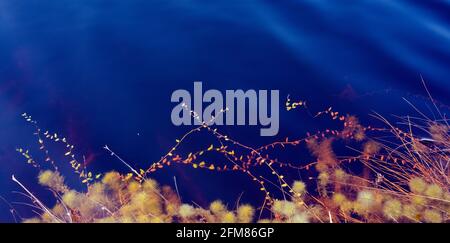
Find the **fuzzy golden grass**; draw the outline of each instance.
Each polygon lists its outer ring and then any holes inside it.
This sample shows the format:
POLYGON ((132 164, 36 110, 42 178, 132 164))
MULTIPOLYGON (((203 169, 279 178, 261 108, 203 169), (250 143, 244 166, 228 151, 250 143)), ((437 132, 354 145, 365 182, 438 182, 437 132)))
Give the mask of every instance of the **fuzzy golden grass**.
MULTIPOLYGON (((373 116, 386 125, 377 128, 362 125, 355 116, 342 115, 331 108, 317 113, 315 117, 326 116, 340 125, 339 129, 329 129, 294 140, 287 139, 256 148, 241 143, 225 135, 205 122, 176 140, 176 144, 158 161, 145 168, 133 168, 107 146, 104 147, 112 156, 122 162, 131 172, 124 175, 114 172, 94 175, 74 156, 74 147, 66 140, 48 132, 42 133, 36 122, 24 113, 24 118, 36 127, 40 148, 47 156, 46 163, 37 163, 26 149, 17 149, 30 164, 41 170, 38 179, 40 184, 51 189, 58 201, 51 209, 42 204, 18 179, 13 178, 30 196, 34 204, 40 211, 37 216, 24 222, 217 222, 305 223, 309 222, 340 223, 389 222, 438 223, 449 222, 450 205, 449 178, 450 144, 449 123, 436 107, 440 119, 432 119, 417 110, 420 117, 395 117, 395 124, 377 113, 373 116), (169 166, 185 166, 217 172, 231 171, 247 176, 264 196, 264 201, 259 205, 242 204, 231 210, 221 201, 214 201, 206 208, 182 202, 177 192, 168 186, 160 186, 150 175, 169 166), (48 155, 44 140, 62 143, 67 149, 66 155, 71 166, 88 188, 82 192, 73 190, 65 182, 56 165, 48 155), (304 146, 316 160, 301 165, 281 161, 270 153, 274 148, 304 146), (217 142, 197 151, 186 154, 177 154, 178 148, 190 137, 201 131, 207 131, 217 142), (304 181, 287 178, 283 173, 287 170, 313 170, 317 176, 304 181), (348 156, 337 154, 332 145, 341 143, 357 155, 348 156), (207 162, 207 154, 221 154, 228 163, 218 164, 207 162), (349 170, 356 164, 363 168, 361 174, 349 170), (260 170, 270 171, 271 179, 264 176, 260 170)), ((305 106, 305 102, 292 102, 288 99, 285 107, 289 111, 305 106)))

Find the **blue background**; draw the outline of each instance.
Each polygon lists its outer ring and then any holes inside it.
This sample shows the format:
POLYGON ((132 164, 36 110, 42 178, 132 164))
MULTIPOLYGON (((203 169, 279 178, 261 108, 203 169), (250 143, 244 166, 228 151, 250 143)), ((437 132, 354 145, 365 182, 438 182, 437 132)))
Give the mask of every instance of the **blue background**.
MULTIPOLYGON (((357 115, 365 122, 370 122, 369 114, 374 111, 387 115, 414 113, 401 97, 420 102, 425 100, 420 75, 424 77, 434 96, 443 104, 448 104, 450 68, 450 3, 445 1, 278 1, 236 0, 217 1, 153 0, 112 1, 108 0, 0 0, 0 195, 11 203, 29 201, 14 192, 20 190, 10 179, 13 173, 44 201, 51 203, 52 194, 36 185, 36 172, 14 150, 18 147, 30 148, 39 159, 34 131, 19 115, 24 112, 31 114, 41 127, 64 135, 75 145, 79 156, 85 155, 94 171, 127 170, 101 149, 106 143, 134 166, 143 167, 160 158, 189 127, 174 127, 170 121, 170 95, 175 88, 192 90, 194 80, 203 81, 205 89, 280 89, 282 105, 288 93, 295 99, 307 100, 311 110, 318 111, 331 105, 337 110, 357 115)), ((260 202, 261 196, 250 180, 242 175, 200 172, 184 167, 174 167, 155 174, 161 182, 173 185, 173 176, 177 177, 179 189, 184 201, 194 201, 204 206, 213 199, 222 198, 232 205, 243 191, 243 202, 260 202)), ((325 128, 329 125, 315 121, 302 112, 287 113, 282 111, 280 133, 277 138, 260 138, 258 127, 225 127, 223 131, 238 140, 254 146, 277 139, 300 137, 307 131, 325 128)), ((0 222, 13 222, 7 203, 0 204, 0 222)), ((210 141, 200 135, 183 148, 187 152, 210 141)), ((14 204, 23 216, 33 215, 29 207, 14 204)), ((76 178, 70 175, 70 169, 63 166, 68 181, 79 188, 76 178)), ((285 159, 294 160, 301 156, 293 153, 285 159)), ((63 149, 54 147, 56 154, 63 149)))

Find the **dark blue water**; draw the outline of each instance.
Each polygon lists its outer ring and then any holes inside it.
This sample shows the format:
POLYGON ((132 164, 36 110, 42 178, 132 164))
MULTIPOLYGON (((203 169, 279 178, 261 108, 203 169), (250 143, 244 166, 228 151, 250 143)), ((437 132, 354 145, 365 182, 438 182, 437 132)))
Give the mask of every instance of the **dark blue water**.
MULTIPOLYGON (((157 159, 173 145, 175 139, 190 128, 173 126, 170 121, 171 104, 170 95, 174 89, 191 89, 194 81, 203 81, 206 89, 279 89, 283 100, 287 95, 308 101, 312 110, 319 110, 331 105, 339 110, 359 115, 363 121, 371 122, 367 115, 373 110, 387 115, 412 113, 412 109, 403 101, 402 97, 420 102, 424 92, 420 75, 425 79, 435 98, 448 105, 450 90, 450 1, 284 1, 228 0, 224 1, 154 0, 113 1, 109 0, 48 1, 42 0, 0 0, 0 195, 11 202, 28 200, 12 192, 19 189, 10 179, 13 172, 38 195, 45 199, 51 196, 36 185, 36 172, 14 151, 16 147, 36 148, 33 130, 19 115, 25 111, 33 116, 43 129, 48 129, 67 136, 77 147, 77 153, 90 159, 93 170, 125 169, 119 162, 109 157, 100 147, 107 144, 133 164, 144 166, 157 159)), ((182 196, 203 205, 219 196, 233 203, 244 190, 243 201, 251 201, 259 195, 247 177, 198 172, 180 167, 159 172, 156 176, 162 182, 171 184, 173 176, 177 177, 182 196)), ((302 136, 306 131, 320 129, 315 121, 307 117, 304 112, 290 113, 282 112, 279 138, 302 136)), ((248 144, 256 146, 275 138, 259 138, 259 128, 226 127, 225 132, 248 144)), ((0 203, 0 221, 12 221, 7 205, 0 203)), ((25 217, 30 215, 30 208, 17 206, 25 217)), ((204 141, 194 140, 184 149, 189 150, 204 141)))

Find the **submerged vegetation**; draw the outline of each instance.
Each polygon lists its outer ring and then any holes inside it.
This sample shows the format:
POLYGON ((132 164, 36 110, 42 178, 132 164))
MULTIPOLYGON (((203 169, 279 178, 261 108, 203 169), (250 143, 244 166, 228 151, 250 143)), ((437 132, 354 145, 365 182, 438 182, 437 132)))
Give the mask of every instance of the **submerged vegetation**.
MULTIPOLYGON (((46 155, 46 163, 37 163, 26 149, 18 149, 28 162, 41 171, 38 177, 39 183, 52 191, 57 201, 53 207, 47 207, 18 180, 12 177, 28 194, 36 208, 37 217, 23 220, 27 222, 211 222, 241 223, 256 222, 290 222, 294 223, 313 222, 349 222, 353 223, 374 222, 421 222, 436 223, 449 222, 450 204, 449 180, 450 170, 450 127, 446 119, 436 107, 440 119, 431 119, 419 111, 420 117, 397 117, 395 124, 377 114, 373 117, 383 123, 381 127, 363 126, 355 116, 343 115, 330 108, 316 114, 315 118, 324 117, 336 122, 338 128, 321 131, 296 140, 287 139, 256 148, 245 145, 223 134, 207 123, 203 122, 180 138, 167 154, 147 168, 137 169, 132 167, 105 145, 106 150, 130 169, 130 173, 122 175, 116 172, 95 175, 88 171, 84 163, 77 160, 73 150, 74 146, 56 134, 42 131, 31 117, 24 113, 25 119, 36 127, 36 134, 40 148, 46 155), (152 173, 170 166, 180 165, 219 172, 229 171, 243 174, 251 179, 264 196, 261 205, 242 204, 233 210, 221 201, 214 201, 207 207, 183 203, 175 189, 161 185, 150 177, 152 173), (70 160, 70 164, 88 190, 82 192, 72 189, 67 185, 56 164, 49 156, 45 141, 61 142, 67 149, 65 154, 70 160), (273 156, 274 150, 304 146, 315 159, 312 163, 295 164, 281 161, 273 156), (187 138, 201 131, 207 131, 217 142, 201 150, 192 152, 186 155, 177 153, 179 148, 187 138), (205 162, 205 156, 210 153, 220 154, 228 162, 219 164, 205 162), (307 180, 296 180, 288 176, 290 170, 307 171, 310 176, 307 180), (350 155, 342 156, 334 148, 337 144, 346 147, 350 155), (266 179, 266 173, 273 177, 266 179)), ((305 107, 305 102, 293 102, 288 98, 286 105, 287 110, 305 107)))

